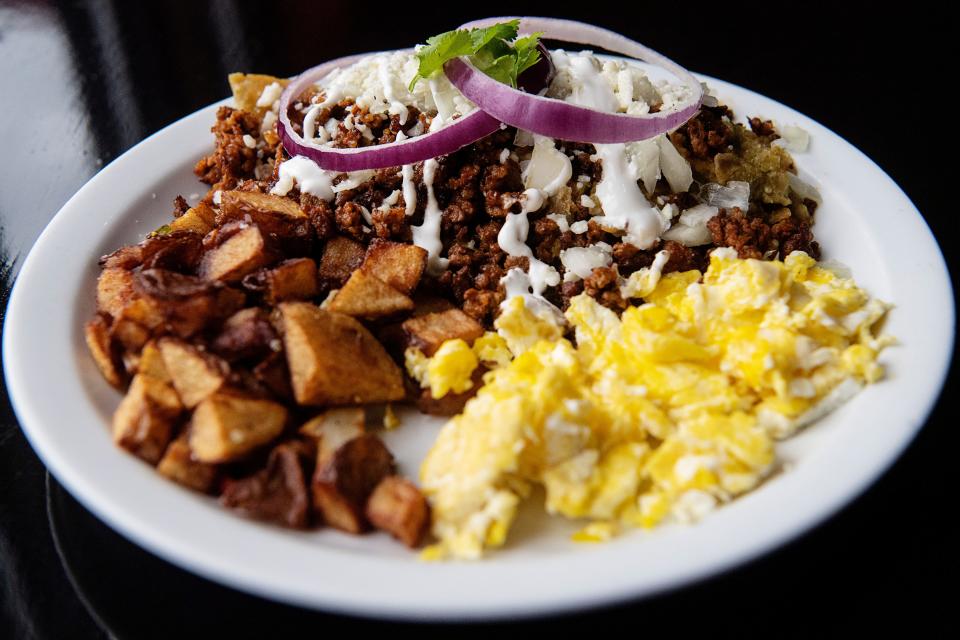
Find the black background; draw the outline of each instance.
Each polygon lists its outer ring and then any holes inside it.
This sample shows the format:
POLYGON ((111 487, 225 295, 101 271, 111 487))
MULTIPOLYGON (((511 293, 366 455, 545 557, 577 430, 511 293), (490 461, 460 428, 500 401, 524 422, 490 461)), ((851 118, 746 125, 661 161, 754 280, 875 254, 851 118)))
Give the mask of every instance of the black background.
MULTIPOLYGON (((326 59, 361 51, 404 47, 470 19, 499 14, 561 15, 610 27, 660 50, 689 68, 755 90, 804 112, 859 147, 901 185, 927 219, 952 267, 958 206, 956 170, 958 124, 950 94, 956 85, 956 43, 947 14, 918 2, 881 9, 879 3, 705 4, 672 1, 615 3, 592 0, 565 7, 558 3, 394 2, 383 6, 361 2, 15 2, 0 0, 0 141, 6 146, 0 170, 0 310, 21 262, 47 221, 91 175, 150 133, 228 94, 225 75, 234 70, 290 75, 326 59)), ((537 630, 533 624, 581 634, 622 627, 638 634, 657 633, 794 637, 858 635, 904 625, 916 633, 949 631, 958 570, 953 399, 946 393, 922 432, 901 459, 872 489, 833 519, 797 541, 745 567, 696 586, 642 602, 574 616, 481 629, 482 633, 537 630)), ((127 543, 91 516, 48 476, 19 429, 4 392, 0 428, 0 638, 52 638, 253 637, 400 630, 400 625, 316 614, 255 599, 186 574, 127 543)), ((415 631, 448 635, 463 630, 437 627, 415 631)))

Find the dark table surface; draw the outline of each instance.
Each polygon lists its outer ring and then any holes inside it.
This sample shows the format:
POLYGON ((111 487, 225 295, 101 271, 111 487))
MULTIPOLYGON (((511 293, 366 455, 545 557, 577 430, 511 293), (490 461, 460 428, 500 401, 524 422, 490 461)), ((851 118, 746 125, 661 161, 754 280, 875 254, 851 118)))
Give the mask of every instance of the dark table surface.
MULTIPOLYGON (((335 2, 170 2, 149 4, 103 0, 86 2, 1 2, 0 7, 0 138, 10 149, 0 171, 0 311, 32 242, 64 202, 103 166, 155 130, 227 94, 225 74, 237 70, 289 75, 323 60, 353 52, 402 47, 476 17, 503 13, 552 14, 559 5, 516 2, 461 11, 434 2, 432 6, 335 2)), ((627 9, 595 0, 562 14, 611 27, 663 51, 689 68, 754 89, 810 115, 862 149, 906 190, 950 255, 957 205, 955 180, 939 165, 943 146, 955 145, 956 121, 943 93, 956 82, 947 77, 953 44, 939 31, 948 19, 914 2, 886 12, 861 3, 781 8, 644 2, 627 9)), ((946 630, 955 588, 943 588, 943 578, 958 575, 957 527, 948 515, 956 508, 951 398, 944 397, 911 447, 870 491, 822 526, 764 558, 703 583, 645 601, 568 617, 514 624, 514 632, 540 623, 576 632, 617 624, 644 633, 670 630, 725 635, 838 636, 902 624, 946 630)), ((187 574, 130 544, 89 514, 47 472, 21 433, 4 391, 0 429, 0 638, 126 638, 214 636, 256 637, 289 631, 392 630, 397 626, 310 612, 257 599, 187 574)))

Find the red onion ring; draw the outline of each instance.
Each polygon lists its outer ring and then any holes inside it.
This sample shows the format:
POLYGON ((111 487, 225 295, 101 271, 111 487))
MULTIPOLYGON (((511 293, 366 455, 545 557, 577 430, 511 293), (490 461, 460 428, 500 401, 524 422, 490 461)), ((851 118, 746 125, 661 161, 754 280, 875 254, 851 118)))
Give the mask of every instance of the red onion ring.
POLYGON ((698 80, 681 66, 653 50, 612 31, 580 22, 560 19, 496 17, 463 24, 460 29, 482 27, 510 20, 520 19, 520 33, 542 32, 544 38, 598 47, 661 67, 678 78, 693 91, 692 98, 681 109, 638 116, 606 112, 524 92, 494 80, 478 70, 465 58, 453 59, 444 66, 446 75, 462 94, 495 118, 512 126, 554 138, 587 143, 620 143, 650 138, 680 126, 698 111, 702 97, 702 88, 698 80))
POLYGON ((288 113, 290 103, 306 89, 336 69, 349 66, 374 53, 369 53, 335 59, 305 71, 287 85, 280 99, 279 110, 278 133, 285 149, 290 156, 304 156, 315 162, 320 168, 331 171, 344 172, 391 167, 419 162, 424 160, 451 153, 496 131, 501 127, 501 122, 479 108, 434 131, 393 143, 356 148, 335 148, 323 146, 305 139, 293 129, 288 113))

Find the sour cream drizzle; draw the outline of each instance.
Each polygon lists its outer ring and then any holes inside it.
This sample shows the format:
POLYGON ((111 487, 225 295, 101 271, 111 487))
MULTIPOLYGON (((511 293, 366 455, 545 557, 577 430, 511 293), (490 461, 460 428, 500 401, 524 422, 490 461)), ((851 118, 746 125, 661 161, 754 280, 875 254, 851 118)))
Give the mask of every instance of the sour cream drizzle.
MULTIPOLYGON (((664 230, 659 216, 643 195, 628 165, 625 144, 595 144, 596 153, 602 161, 602 177, 595 193, 600 200, 604 215, 594 218, 601 226, 627 231, 623 240, 643 249, 648 248, 654 244, 664 230)), ((617 99, 612 89, 595 67, 591 59, 583 56, 568 56, 563 54, 554 57, 555 64, 568 66, 572 78, 576 80, 572 93, 567 99, 571 103, 611 112, 616 111, 618 107, 617 99)))
POLYGON ((279 177, 276 185, 272 188, 270 193, 274 195, 285 196, 291 191, 295 183, 303 193, 308 193, 326 201, 332 200, 334 196, 332 181, 337 174, 323 170, 311 160, 303 156, 297 156, 282 163, 279 168, 279 177))
POLYGON ((413 243, 428 251, 427 272, 432 275, 438 275, 446 269, 449 260, 440 256, 443 247, 440 235, 440 227, 442 216, 442 212, 438 205, 434 192, 433 183, 438 164, 435 159, 424 160, 423 171, 423 178, 427 193, 427 202, 424 215, 424 220, 421 225, 411 227, 413 243))
POLYGON ((545 199, 543 192, 537 189, 527 189, 523 194, 523 206, 520 213, 508 213, 505 221, 498 235, 498 243, 501 249, 509 255, 515 257, 527 257, 529 264, 528 271, 532 293, 536 296, 541 296, 548 286, 557 286, 560 282, 559 274, 555 268, 536 258, 526 241, 529 231, 528 213, 539 210, 543 206, 545 199))

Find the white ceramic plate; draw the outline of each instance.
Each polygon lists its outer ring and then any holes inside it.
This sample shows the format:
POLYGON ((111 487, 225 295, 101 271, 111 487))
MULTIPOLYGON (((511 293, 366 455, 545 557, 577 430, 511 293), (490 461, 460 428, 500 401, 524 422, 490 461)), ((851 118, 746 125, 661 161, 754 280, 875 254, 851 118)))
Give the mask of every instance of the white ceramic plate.
MULTIPOLYGON (((7 384, 22 427, 48 468, 84 505, 131 540, 179 566, 233 587, 292 604, 369 616, 421 619, 485 619, 545 614, 640 597, 711 575, 768 551, 811 528, 857 496, 888 467, 924 423, 942 385, 952 351, 954 328, 952 291, 942 257, 924 221, 903 192, 867 157, 818 123, 772 100, 723 82, 707 79, 718 95, 738 116, 757 115, 805 128, 812 136, 810 150, 795 156, 802 175, 815 182, 824 198, 815 230, 826 257, 846 263, 869 292, 896 304, 885 327, 902 342, 882 354, 889 377, 779 448, 790 468, 752 493, 712 513, 696 526, 667 526, 651 532, 634 531, 604 545, 578 545, 568 540, 573 525, 545 518, 536 504, 521 513, 507 547, 476 563, 425 563, 382 534, 354 538, 334 531, 293 532, 243 519, 221 508, 214 499, 196 495, 160 477, 149 466, 113 446, 107 425, 120 396, 103 382, 87 354, 81 326, 93 314, 97 257, 136 240, 169 219, 173 195, 204 192, 190 171, 195 161, 211 149, 210 129, 217 105, 200 110, 143 141, 95 176, 57 213, 24 262, 7 311, 3 349, 7 384)), ((409 413, 402 427, 386 437, 404 472, 413 475, 440 422, 409 413)))

